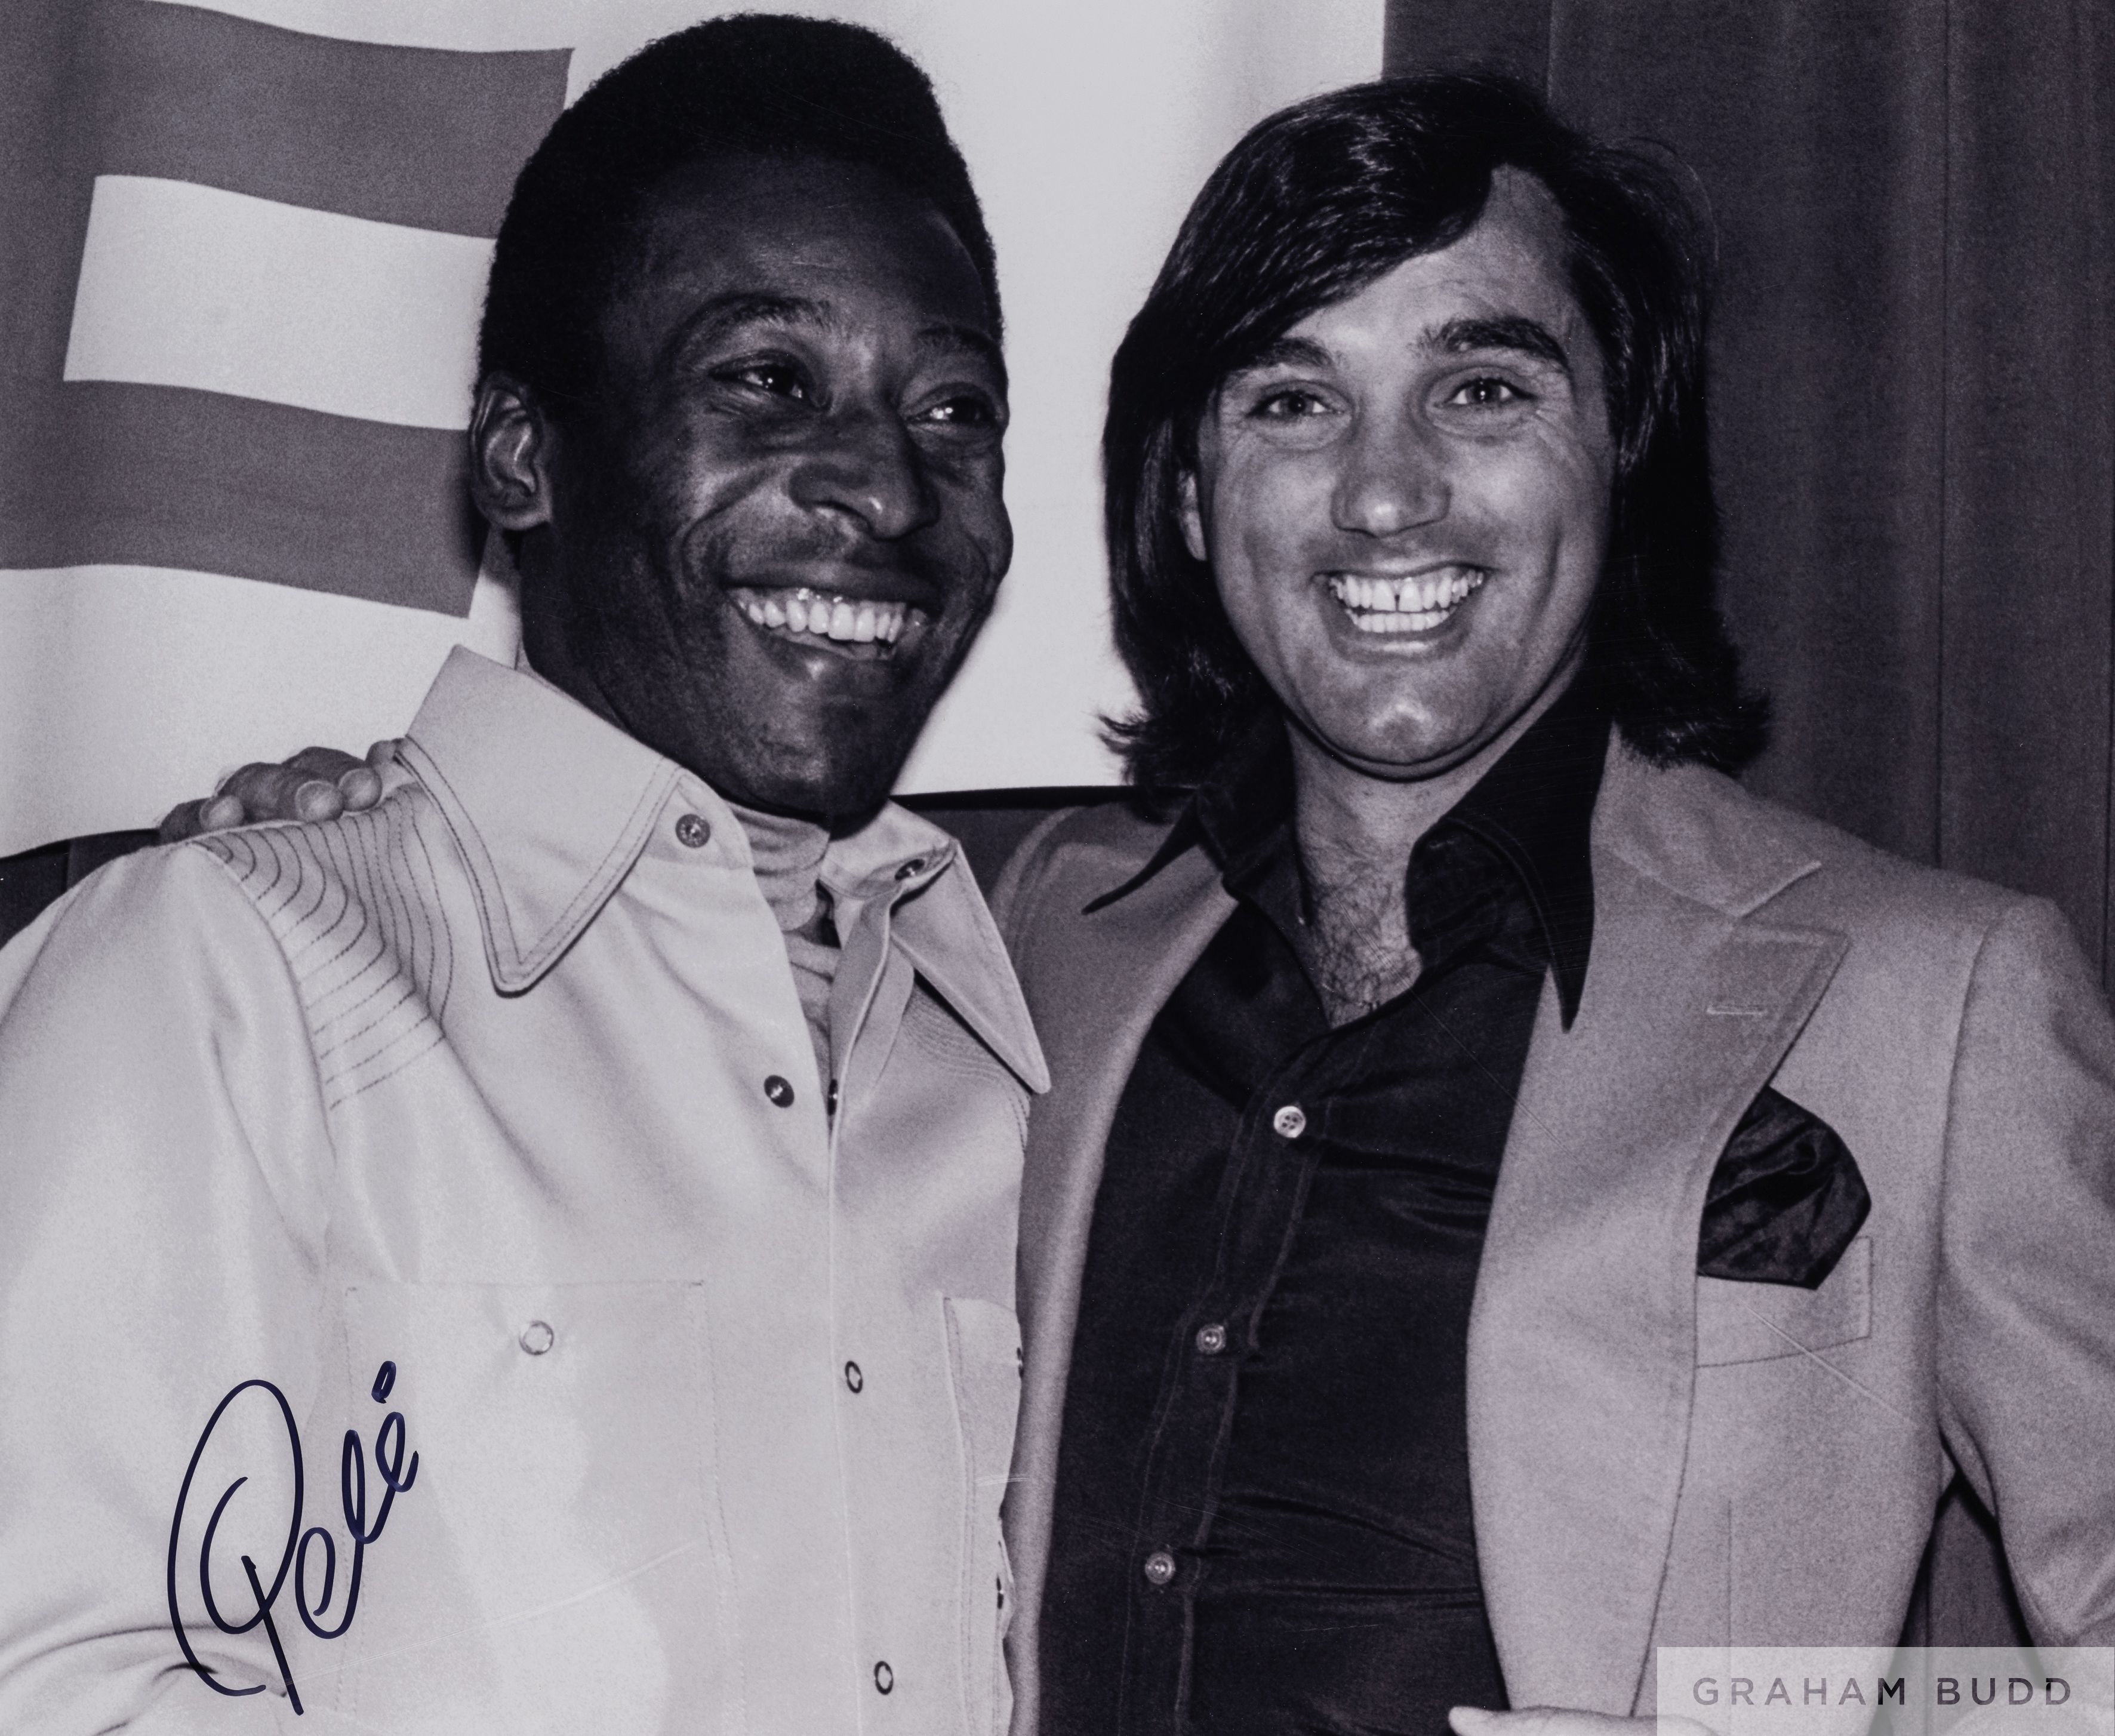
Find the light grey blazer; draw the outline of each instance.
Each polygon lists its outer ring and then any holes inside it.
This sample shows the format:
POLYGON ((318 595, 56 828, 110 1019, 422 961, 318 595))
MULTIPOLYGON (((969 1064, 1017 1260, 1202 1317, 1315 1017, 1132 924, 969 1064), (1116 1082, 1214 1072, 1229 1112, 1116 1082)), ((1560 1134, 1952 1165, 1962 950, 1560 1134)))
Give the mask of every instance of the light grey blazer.
MULTIPOLYGON (((1998 1518, 2025 1615, 2044 1642, 2115 1642, 2115 1026, 2062 920, 2048 903, 1902 862, 1697 769, 1656 769, 1614 743, 1592 824, 1595 930, 1582 1006, 1567 1033, 1546 985, 1490 1217, 1469 1332, 1468 1449, 1481 1577, 1511 1701, 1625 1714, 1653 1710, 1653 1648, 1663 1645, 1891 1645, 1899 1633, 1936 1502, 1957 1471, 1998 1518), (1828 1121, 1853 1151, 1874 1198, 1869 1222, 1817 1291, 1698 1277, 1698 1228, 1708 1180, 1741 1113, 1768 1083, 1828 1121)), ((1091 916, 1083 907, 1139 871, 1167 834, 1117 808, 1056 815, 1023 843, 993 899, 1056 1082, 1032 1114, 1020 1247, 1025 1385, 1007 1520, 1018 1601, 1011 1637, 1018 1736, 1035 1729, 1037 1632, 1061 1421, 1089 1227, 1113 1114, 1149 1024, 1233 907, 1210 862, 1195 848, 1091 916)))

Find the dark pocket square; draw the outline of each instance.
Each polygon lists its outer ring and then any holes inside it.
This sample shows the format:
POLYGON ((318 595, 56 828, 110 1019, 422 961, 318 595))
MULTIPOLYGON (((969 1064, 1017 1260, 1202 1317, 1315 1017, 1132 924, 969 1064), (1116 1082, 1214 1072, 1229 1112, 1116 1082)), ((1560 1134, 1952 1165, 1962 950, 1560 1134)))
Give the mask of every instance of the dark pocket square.
POLYGON ((1855 1160, 1839 1136, 1825 1122, 1772 1089, 1765 1088, 1742 1116, 1709 1182, 1700 1235, 1698 1272, 1713 1278, 1819 1288, 1869 1215, 1870 1198, 1855 1160))

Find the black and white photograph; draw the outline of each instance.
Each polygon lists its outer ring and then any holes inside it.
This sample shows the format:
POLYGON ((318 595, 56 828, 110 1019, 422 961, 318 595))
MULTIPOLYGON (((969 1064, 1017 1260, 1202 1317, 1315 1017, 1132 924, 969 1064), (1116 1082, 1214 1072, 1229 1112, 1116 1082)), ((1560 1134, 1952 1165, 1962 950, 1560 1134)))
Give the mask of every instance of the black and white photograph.
POLYGON ((0 41, 0 1736, 2115 1736, 2115 7, 2106 0, 5 0, 0 41))

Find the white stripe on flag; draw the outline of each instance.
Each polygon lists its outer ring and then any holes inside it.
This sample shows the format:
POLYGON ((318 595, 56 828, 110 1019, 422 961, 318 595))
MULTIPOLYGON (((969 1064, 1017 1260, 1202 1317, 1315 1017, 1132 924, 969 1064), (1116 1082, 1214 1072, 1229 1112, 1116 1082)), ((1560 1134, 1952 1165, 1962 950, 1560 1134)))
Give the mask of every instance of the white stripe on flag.
POLYGON ((480 575, 467 619, 266 583, 188 572, 117 566, 0 572, 0 857, 71 835, 151 825, 177 801, 206 792, 223 772, 248 760, 278 757, 311 742, 360 752, 374 738, 401 733, 450 647, 459 642, 503 662, 513 659, 520 631, 502 556, 480 575))
POLYGON ((475 329, 492 248, 491 241, 316 211, 190 183, 141 177, 105 176, 96 178, 63 378, 194 388, 381 422, 448 429, 466 425, 475 365, 475 329))

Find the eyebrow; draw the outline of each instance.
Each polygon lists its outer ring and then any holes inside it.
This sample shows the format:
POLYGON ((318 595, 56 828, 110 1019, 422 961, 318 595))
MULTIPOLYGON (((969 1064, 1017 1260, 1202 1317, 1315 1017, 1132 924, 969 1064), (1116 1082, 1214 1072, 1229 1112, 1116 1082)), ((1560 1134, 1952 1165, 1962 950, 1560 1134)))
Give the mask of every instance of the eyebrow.
POLYGON ((736 292, 717 296, 703 304, 686 319, 675 335, 671 349, 686 348, 701 340, 711 340, 736 327, 754 324, 787 325, 810 324, 829 327, 842 324, 828 305, 809 298, 767 293, 736 292))
MULTIPOLYGON (((1571 370, 1568 353, 1560 341, 1541 323, 1522 315, 1484 318, 1457 318, 1427 329, 1420 338, 1421 346, 1456 354, 1492 350, 1521 354, 1553 365, 1570 378, 1571 370)), ((1287 333, 1266 347, 1239 371, 1260 370, 1279 366, 1319 368, 1331 366, 1335 360, 1324 347, 1313 340, 1287 333)))
POLYGON ((1572 372, 1568 354, 1561 342, 1541 323, 1525 315, 1454 319, 1427 331, 1421 339, 1425 345, 1454 354, 1482 351, 1498 351, 1525 355, 1553 365, 1569 378, 1572 372))
POLYGON ((989 333, 971 326, 946 323, 924 327, 915 334, 915 340, 920 348, 938 352, 967 351, 975 354, 989 364, 1004 381, 1007 376, 1002 347, 989 333))
POLYGON ((1278 366, 1324 368, 1332 365, 1334 358, 1324 347, 1312 340, 1287 334, 1269 344, 1236 372, 1264 370, 1278 366))

